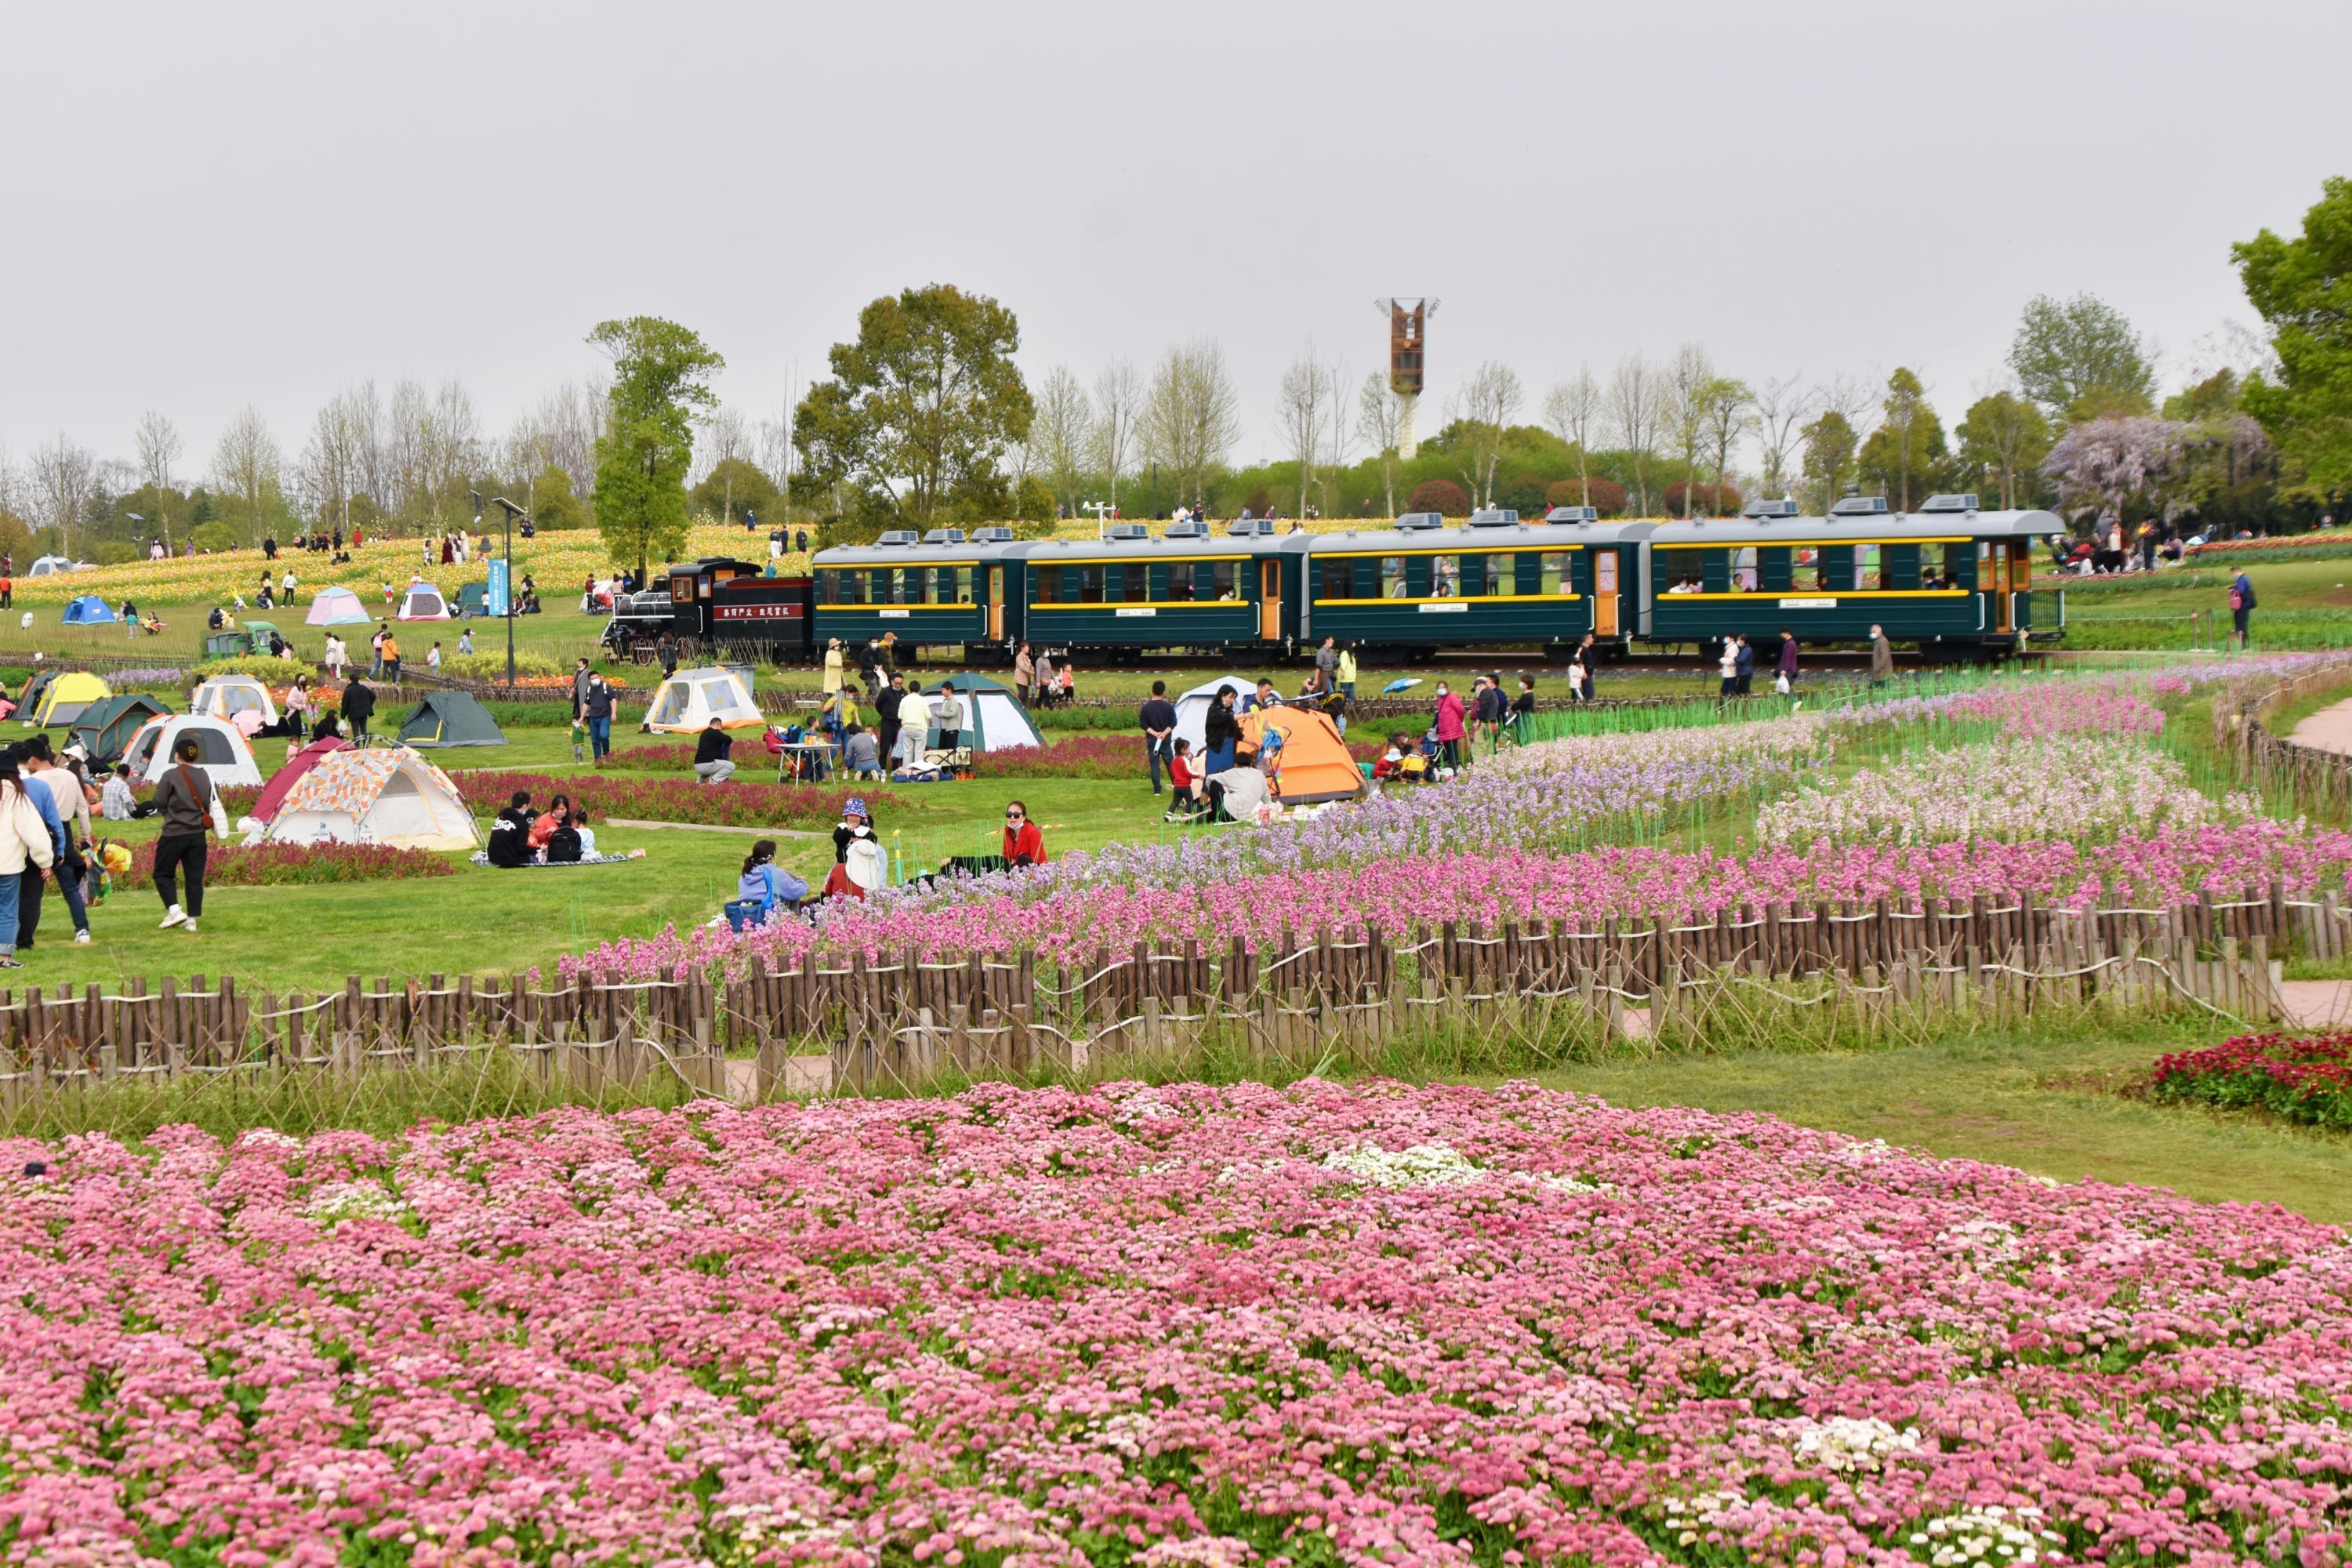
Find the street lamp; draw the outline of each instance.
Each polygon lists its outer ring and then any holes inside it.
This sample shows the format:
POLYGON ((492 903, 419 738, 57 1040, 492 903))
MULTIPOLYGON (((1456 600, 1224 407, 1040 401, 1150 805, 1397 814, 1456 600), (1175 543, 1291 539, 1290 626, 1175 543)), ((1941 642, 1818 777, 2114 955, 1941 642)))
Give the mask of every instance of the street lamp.
POLYGON ((496 497, 493 501, 504 512, 505 596, 504 614, 507 634, 507 684, 510 693, 516 685, 516 665, 514 637, 514 626, 517 605, 511 549, 513 523, 518 517, 528 517, 527 510, 503 497, 496 497))

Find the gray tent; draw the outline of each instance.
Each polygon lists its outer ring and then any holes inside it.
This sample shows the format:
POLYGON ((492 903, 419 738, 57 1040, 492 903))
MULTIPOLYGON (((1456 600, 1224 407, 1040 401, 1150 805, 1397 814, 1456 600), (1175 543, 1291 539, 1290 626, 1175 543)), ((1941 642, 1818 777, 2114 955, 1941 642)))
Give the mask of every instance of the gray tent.
POLYGON ((1038 747, 1045 742, 1012 689, 987 677, 959 673, 923 689, 926 696, 933 698, 934 727, 938 727, 938 693, 953 691, 965 710, 965 727, 973 732, 972 749, 977 752, 1038 747))
POLYGON ((446 747, 504 745, 508 741, 493 719, 474 697, 458 689, 428 689, 403 720, 397 737, 403 743, 420 750, 446 747))

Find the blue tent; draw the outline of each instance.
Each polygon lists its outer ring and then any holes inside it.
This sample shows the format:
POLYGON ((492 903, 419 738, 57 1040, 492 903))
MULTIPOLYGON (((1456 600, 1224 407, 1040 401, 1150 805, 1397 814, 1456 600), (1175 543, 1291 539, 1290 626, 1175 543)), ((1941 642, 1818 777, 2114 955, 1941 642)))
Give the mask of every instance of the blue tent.
POLYGON ((117 622, 118 618, 104 600, 95 595, 84 595, 71 601, 65 609, 63 619, 65 625, 89 625, 117 622))

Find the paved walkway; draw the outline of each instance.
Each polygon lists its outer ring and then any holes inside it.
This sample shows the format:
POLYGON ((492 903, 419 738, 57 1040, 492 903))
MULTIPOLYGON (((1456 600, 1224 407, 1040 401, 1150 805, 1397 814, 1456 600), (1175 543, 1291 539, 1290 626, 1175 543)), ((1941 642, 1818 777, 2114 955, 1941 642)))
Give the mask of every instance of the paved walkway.
POLYGON ((2352 700, 2347 700, 2321 710, 2304 719, 2289 737, 2296 744, 2343 754, 2352 754, 2352 700))

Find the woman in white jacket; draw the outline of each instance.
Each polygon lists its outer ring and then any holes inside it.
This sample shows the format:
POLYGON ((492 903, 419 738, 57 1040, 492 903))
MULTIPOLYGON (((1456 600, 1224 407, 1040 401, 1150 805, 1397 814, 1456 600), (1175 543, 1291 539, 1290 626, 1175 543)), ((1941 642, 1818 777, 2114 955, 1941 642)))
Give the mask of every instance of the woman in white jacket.
POLYGON ((14 755, 0 756, 0 970, 24 967, 13 954, 18 918, 19 879, 28 865, 46 869, 54 865, 55 852, 47 827, 36 805, 27 798, 14 755))

